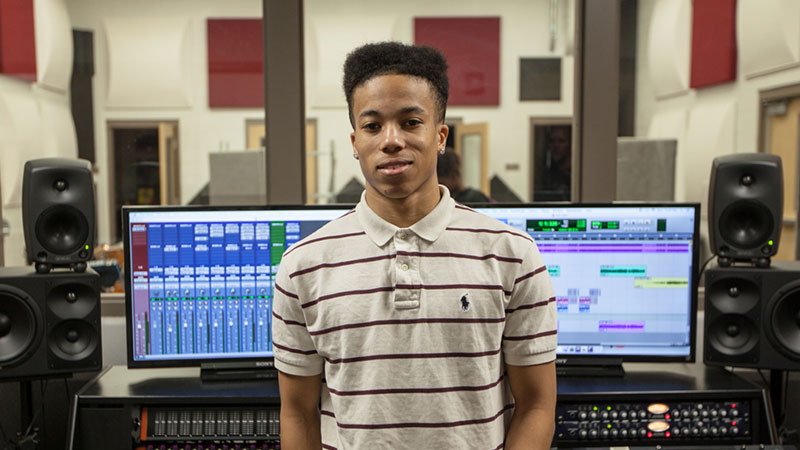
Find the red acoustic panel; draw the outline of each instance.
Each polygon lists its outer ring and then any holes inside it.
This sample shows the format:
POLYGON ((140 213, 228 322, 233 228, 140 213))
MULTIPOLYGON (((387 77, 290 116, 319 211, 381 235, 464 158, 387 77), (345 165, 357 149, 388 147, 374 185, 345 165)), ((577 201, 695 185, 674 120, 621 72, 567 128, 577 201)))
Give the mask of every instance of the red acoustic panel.
POLYGON ((415 44, 428 45, 440 49, 447 59, 449 66, 448 74, 450 83, 449 105, 499 105, 500 31, 500 17, 476 17, 472 18, 414 18, 415 44))
POLYGON ((209 107, 264 107, 263 44, 263 19, 207 19, 209 107))
POLYGON ((37 81, 33 4, 33 0, 0 0, 0 73, 16 77, 33 82, 37 81))
POLYGON ((691 66, 690 87, 698 88, 736 80, 736 73, 737 55, 735 30, 736 12, 736 0, 693 0, 691 57, 691 66))

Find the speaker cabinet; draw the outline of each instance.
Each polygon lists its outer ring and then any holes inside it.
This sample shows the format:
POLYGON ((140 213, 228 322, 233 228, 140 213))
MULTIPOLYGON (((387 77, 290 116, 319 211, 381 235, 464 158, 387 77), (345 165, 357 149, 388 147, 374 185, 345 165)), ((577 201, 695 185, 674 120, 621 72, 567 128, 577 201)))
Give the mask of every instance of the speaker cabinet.
POLYGON ((97 273, 90 269, 83 273, 65 272, 55 272, 48 274, 38 274, 30 267, 0 268, 0 380, 11 379, 57 377, 77 372, 101 370, 102 365, 100 288, 100 278, 97 273))
POLYGON ((88 161, 77 159, 55 158, 45 158, 29 161, 24 165, 22 208, 23 212, 23 224, 28 263, 36 263, 38 271, 45 273, 53 266, 70 266, 79 271, 85 270, 86 262, 92 254, 94 231, 94 192, 91 166, 88 161))
POLYGON ((714 159, 712 166, 709 190, 708 215, 710 244, 712 252, 720 257, 720 266, 726 266, 737 260, 759 261, 760 265, 769 265, 769 258, 777 253, 783 217, 783 184, 781 160, 778 156, 760 153, 748 153, 721 156, 714 159))
POLYGON ((776 262, 769 268, 736 267, 708 269, 705 274, 705 313, 704 362, 711 365, 793 370, 800 370, 800 261, 776 262))

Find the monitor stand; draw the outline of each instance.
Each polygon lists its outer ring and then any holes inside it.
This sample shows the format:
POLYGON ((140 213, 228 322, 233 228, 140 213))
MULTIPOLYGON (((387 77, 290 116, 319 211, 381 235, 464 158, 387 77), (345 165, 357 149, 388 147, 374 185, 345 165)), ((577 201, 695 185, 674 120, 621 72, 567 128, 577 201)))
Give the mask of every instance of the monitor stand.
POLYGON ((593 357, 589 358, 577 358, 561 357, 556 359, 556 372, 558 376, 575 377, 620 377, 624 376, 625 372, 622 365, 622 357, 593 357))
POLYGON ((205 363, 201 364, 200 369, 200 377, 202 382, 229 381, 239 381, 254 380, 277 379, 277 371, 272 364, 258 361, 260 362, 227 362, 205 363))

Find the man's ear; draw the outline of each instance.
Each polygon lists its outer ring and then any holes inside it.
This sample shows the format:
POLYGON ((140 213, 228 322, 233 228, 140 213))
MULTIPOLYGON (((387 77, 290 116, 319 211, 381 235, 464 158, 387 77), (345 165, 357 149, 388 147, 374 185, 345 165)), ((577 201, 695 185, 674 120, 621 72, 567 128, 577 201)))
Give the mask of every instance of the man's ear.
POLYGON ((446 145, 448 134, 449 136, 449 127, 444 123, 443 122, 440 126, 438 134, 439 134, 440 142, 440 147, 444 147, 446 145))

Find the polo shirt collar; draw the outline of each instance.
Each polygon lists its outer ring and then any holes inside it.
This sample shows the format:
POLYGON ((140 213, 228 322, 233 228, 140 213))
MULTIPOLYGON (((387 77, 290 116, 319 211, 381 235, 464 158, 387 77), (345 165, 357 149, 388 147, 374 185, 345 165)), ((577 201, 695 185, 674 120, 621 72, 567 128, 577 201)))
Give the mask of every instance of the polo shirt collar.
MULTIPOLYGON (((416 223, 407 228, 426 241, 433 242, 441 235, 449 223, 456 203, 451 197, 448 189, 444 185, 439 185, 441 196, 439 203, 431 212, 416 223)), ((360 202, 356 205, 356 214, 367 235, 377 246, 382 247, 389 242, 400 228, 386 221, 369 208, 365 199, 366 191, 363 191, 360 202)))

